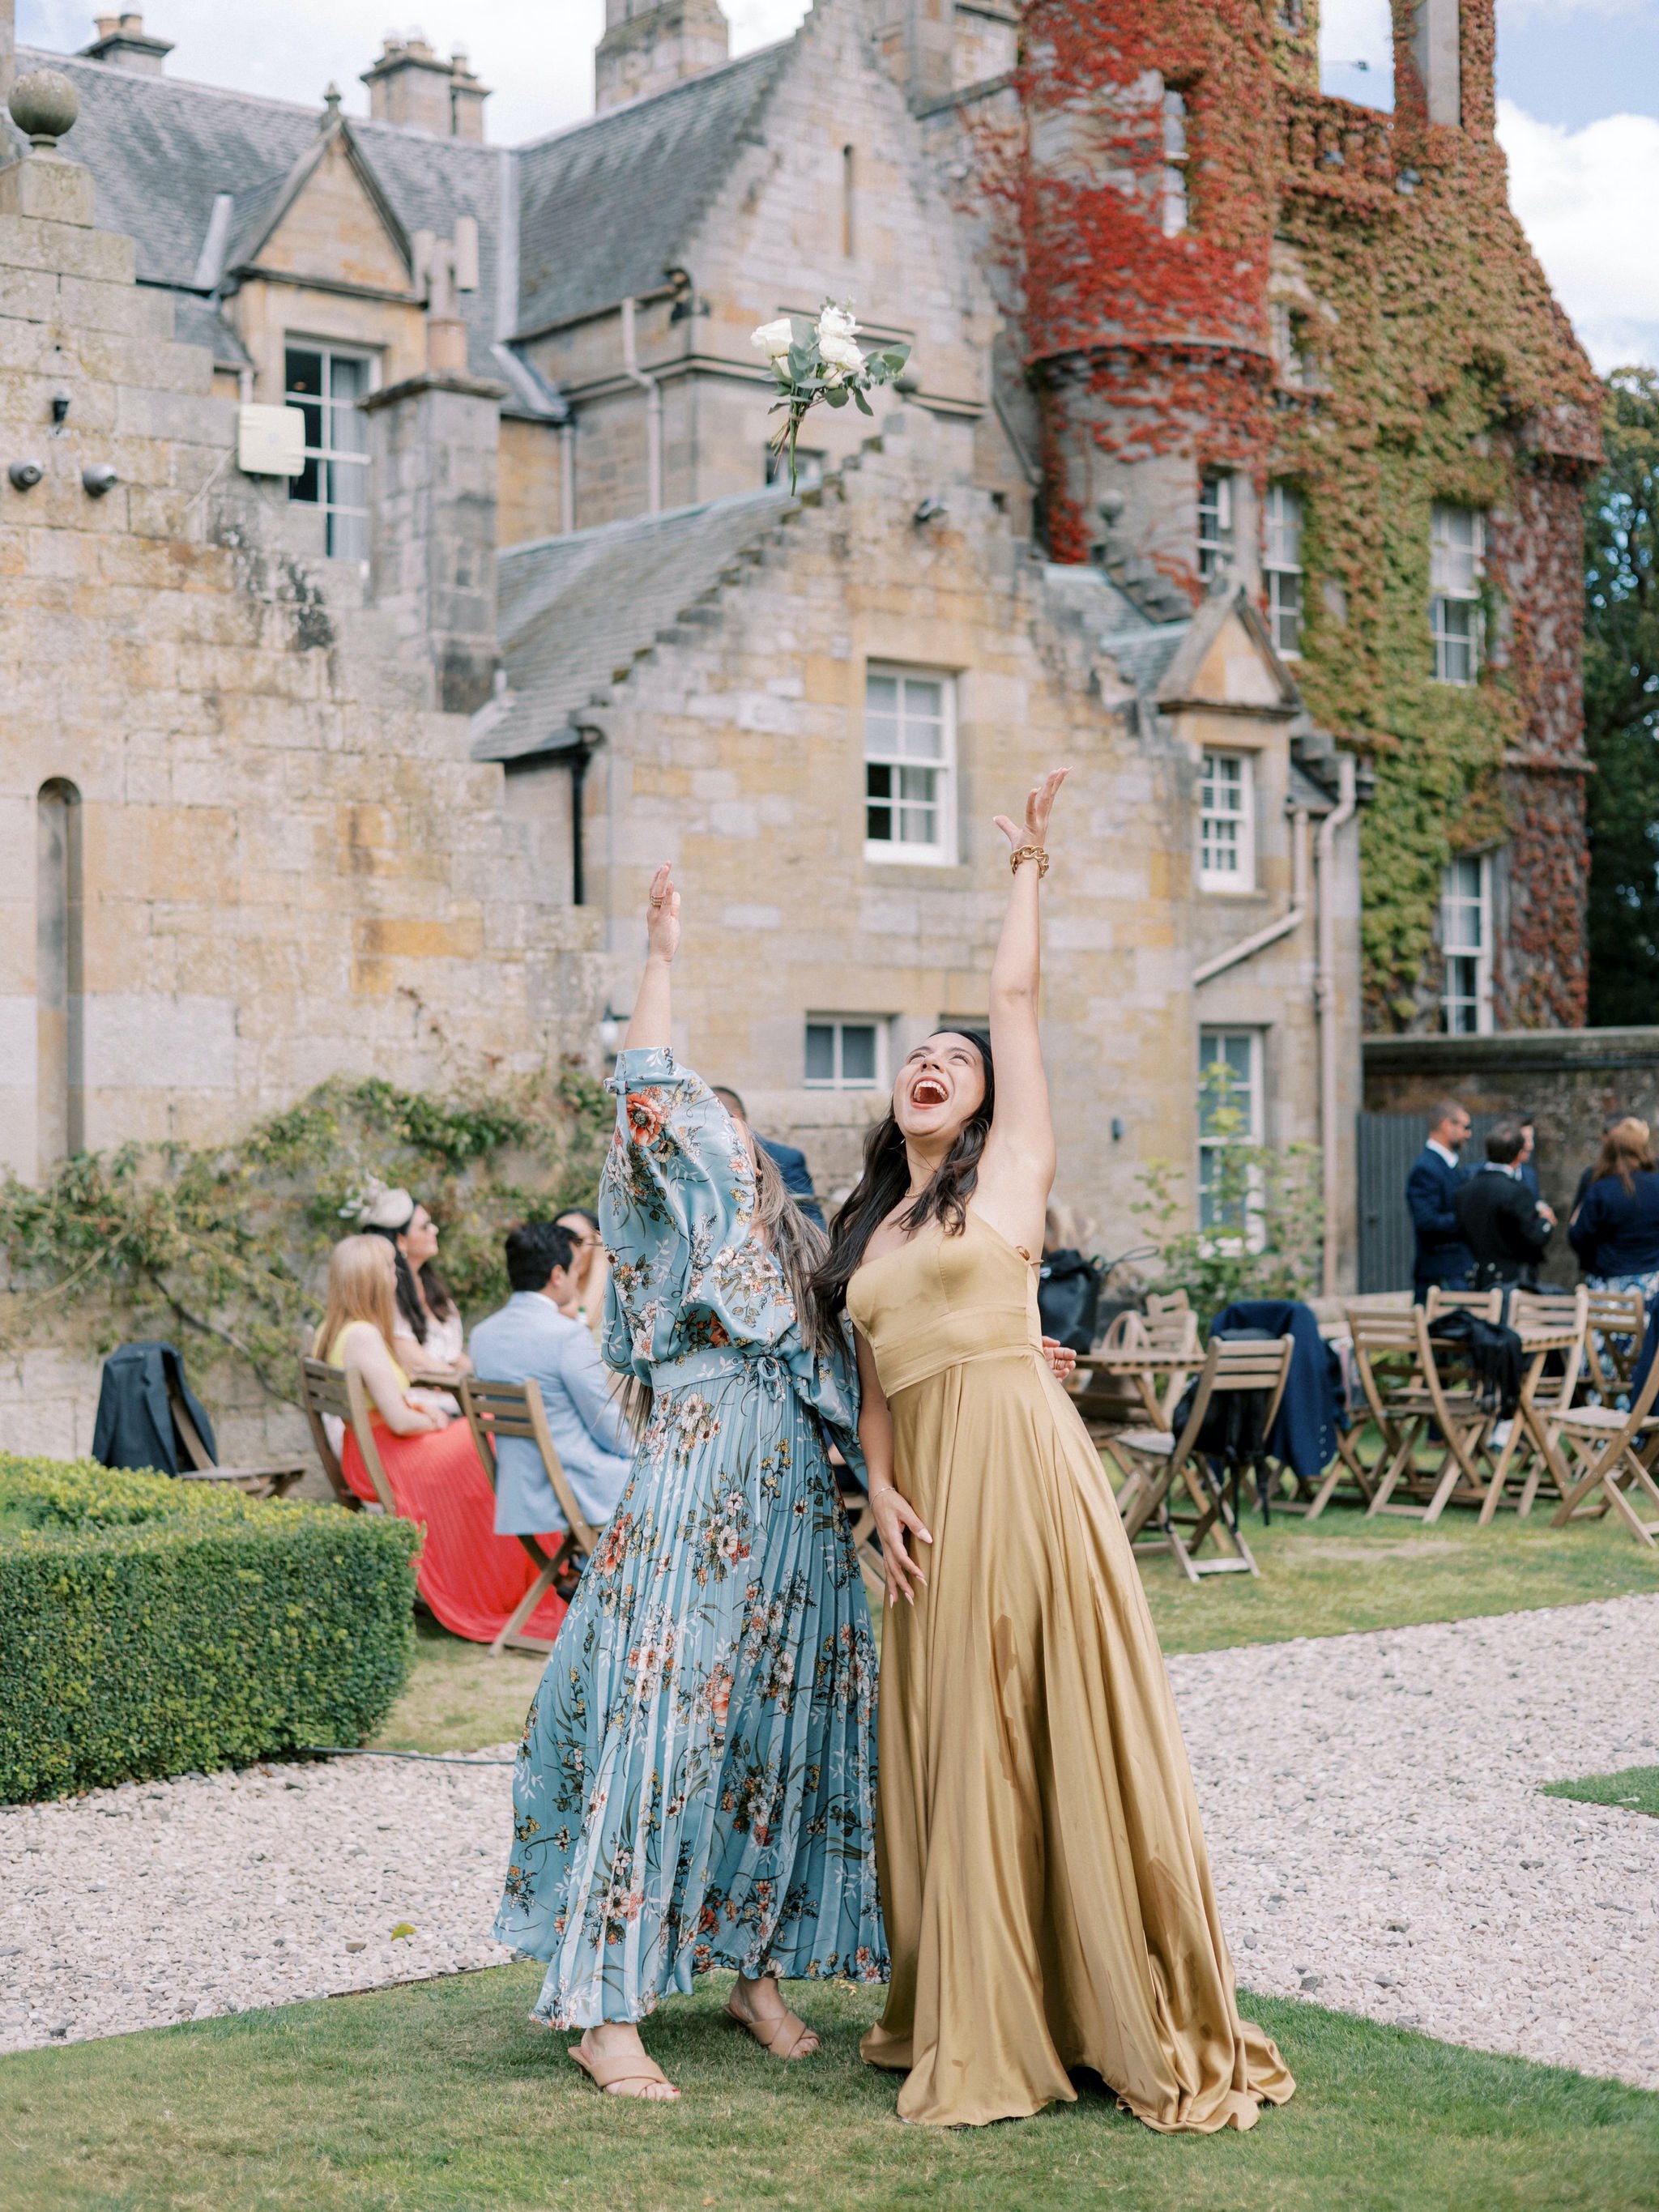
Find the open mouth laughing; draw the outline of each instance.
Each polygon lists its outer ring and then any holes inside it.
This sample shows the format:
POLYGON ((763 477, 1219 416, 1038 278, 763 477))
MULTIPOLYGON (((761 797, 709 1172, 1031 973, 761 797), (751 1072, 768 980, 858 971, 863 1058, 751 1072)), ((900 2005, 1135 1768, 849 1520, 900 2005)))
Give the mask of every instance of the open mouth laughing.
POLYGON ((949 1089, 943 1079, 933 1073, 924 1073, 916 1079, 911 1087, 911 1101, 914 1106, 926 1109, 946 1104, 949 1098, 949 1089))

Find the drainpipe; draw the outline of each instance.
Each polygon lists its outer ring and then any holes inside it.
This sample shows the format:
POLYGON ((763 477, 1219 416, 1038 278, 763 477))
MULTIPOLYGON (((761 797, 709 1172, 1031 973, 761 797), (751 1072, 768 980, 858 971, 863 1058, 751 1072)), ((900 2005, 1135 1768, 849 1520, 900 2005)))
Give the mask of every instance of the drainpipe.
POLYGON ((647 392, 647 513, 654 515, 662 512, 662 406, 660 388, 656 380, 639 368, 635 343, 635 300, 629 296, 621 305, 623 366, 628 377, 647 392))
POLYGON ((559 426, 559 439, 561 469, 561 532, 566 535, 574 533, 575 527, 575 423, 573 414, 559 426))
POLYGON ((1335 968, 1334 859, 1337 833, 1352 819, 1356 811, 1356 763, 1352 752, 1339 754, 1339 805, 1322 823, 1317 832, 1318 951, 1316 1000, 1319 1047, 1321 1135, 1324 1218, 1322 1273, 1322 1295, 1330 1298, 1337 1294, 1336 1213, 1339 1194, 1338 1045, 1335 968))
POLYGON ((1290 908, 1283 916, 1194 968, 1192 978, 1194 986, 1203 984, 1297 929, 1307 918, 1309 898, 1309 875, 1306 829, 1309 817, 1306 809, 1297 808, 1292 815, 1293 872, 1292 902, 1290 908))

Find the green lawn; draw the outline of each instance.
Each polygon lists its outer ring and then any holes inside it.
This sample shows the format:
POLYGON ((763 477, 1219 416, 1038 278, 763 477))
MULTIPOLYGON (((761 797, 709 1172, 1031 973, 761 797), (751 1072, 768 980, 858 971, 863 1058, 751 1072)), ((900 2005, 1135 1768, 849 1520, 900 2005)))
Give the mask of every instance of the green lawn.
POLYGON ((995 2208, 1105 2207, 1141 2212, 1645 2212, 1659 2203, 1659 2097, 1517 2060, 1468 2051, 1300 2003, 1247 1999, 1301 2079, 1298 2096, 1244 2136, 1158 2137, 1121 2113, 1096 2086, 1073 2106, 1028 2121, 944 2135, 902 2127, 893 2116, 894 2083, 857 2061, 856 2035, 875 2009, 870 1993, 809 1986, 793 1995, 827 2039, 819 2059, 794 2068, 771 2061, 718 2016, 728 1978, 665 2006, 650 2032, 653 2048, 687 2093, 672 2110, 603 2100, 562 2055, 568 2041, 527 2022, 536 1969, 511 1967, 478 1975, 0 2059, 0 2202, 15 2212, 680 2212, 680 2208, 995 2208))
POLYGON ((1629 1810, 1659 1818, 1659 1766, 1647 1765, 1547 1785, 1541 1794, 1629 1810))
MULTIPOLYGON (((1262 1575, 1214 1577, 1192 1587, 1168 1556, 1142 1555, 1141 1568, 1163 1646, 1172 1653, 1554 1606, 1659 1590, 1659 1559, 1606 1519, 1553 1531, 1545 1510, 1521 1521, 1507 1511, 1483 1531, 1468 1513, 1446 1514, 1432 1529, 1392 1516, 1368 1521, 1358 1509, 1333 1505, 1310 1527, 1297 1516, 1276 1515, 1267 1529, 1251 1515, 1246 1530, 1262 1575)), ((452 1752, 516 1739, 543 1662, 532 1655, 508 1652, 497 1660, 422 1620, 412 1683, 375 1742, 386 1748, 452 1752)))

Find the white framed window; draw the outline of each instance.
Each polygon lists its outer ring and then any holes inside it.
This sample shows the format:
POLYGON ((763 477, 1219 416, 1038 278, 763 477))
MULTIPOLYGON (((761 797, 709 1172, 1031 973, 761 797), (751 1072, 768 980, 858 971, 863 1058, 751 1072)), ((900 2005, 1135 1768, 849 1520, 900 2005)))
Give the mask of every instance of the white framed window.
POLYGON ((1233 545, 1233 484, 1231 474, 1220 471, 1205 471, 1200 479, 1198 508, 1197 562, 1200 576, 1208 579, 1231 562, 1233 545))
POLYGON ((1443 1028, 1448 1034, 1487 1034, 1492 1029, 1492 915, 1491 855, 1480 854, 1455 857, 1443 872, 1441 908, 1441 934, 1444 970, 1442 1005, 1443 1028))
POLYGON ((1165 89, 1162 100, 1162 125, 1161 227, 1166 238, 1176 235, 1187 229, 1189 218, 1188 178, 1188 149, 1187 101, 1179 90, 1165 89))
POLYGON ((1481 651, 1481 597, 1485 550, 1485 517, 1480 510, 1435 501, 1431 511, 1431 625, 1436 681, 1466 685, 1477 682, 1481 651))
POLYGON ((804 1079, 806 1087, 846 1090, 882 1089, 889 1083, 887 1041, 890 1022, 887 1017, 809 1014, 805 1022, 804 1079))
POLYGON ((1199 872, 1200 890, 1226 891, 1252 890, 1255 888, 1255 844, 1254 763, 1250 754, 1206 750, 1202 756, 1200 784, 1200 840, 1199 872))
POLYGON ((868 859, 937 865, 953 865, 957 856, 954 787, 955 752, 955 685, 949 675, 872 664, 866 670, 865 726, 866 854, 868 859))
POLYGON ((1237 1218, 1236 1207, 1224 1205, 1218 1189, 1223 1149, 1230 1146, 1260 1146, 1263 1132, 1262 1035, 1259 1030, 1203 1030, 1200 1041, 1199 1145, 1199 1212, 1200 1230, 1238 1233, 1244 1225, 1237 1218))
POLYGON ((285 348, 285 402, 302 411, 305 420, 305 471, 289 480, 289 500, 322 506, 325 517, 325 552, 331 557, 365 560, 368 557, 368 426, 359 404, 373 390, 376 364, 374 356, 303 342, 289 342, 285 348))
POLYGON ((1276 483, 1269 485, 1264 514, 1263 565, 1270 629, 1274 646, 1282 657, 1297 658, 1300 656, 1303 614, 1303 584, 1302 544, 1304 511, 1301 495, 1288 485, 1276 483))
MULTIPOLYGON (((823 483, 827 458, 825 452, 799 448, 795 456, 797 489, 815 489, 823 483)), ((787 456, 775 451, 769 443, 765 449, 764 473, 766 484, 769 487, 779 483, 788 483, 788 461, 787 456)))

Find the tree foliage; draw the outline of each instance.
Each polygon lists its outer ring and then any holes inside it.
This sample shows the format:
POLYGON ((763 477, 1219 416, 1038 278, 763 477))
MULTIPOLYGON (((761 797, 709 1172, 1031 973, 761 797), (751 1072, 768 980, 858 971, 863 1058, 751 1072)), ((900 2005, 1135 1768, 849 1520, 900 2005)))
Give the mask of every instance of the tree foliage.
POLYGON ((320 1316, 319 1291, 329 1246, 353 1226, 359 1194, 370 1176, 407 1188, 430 1211, 443 1236, 440 1267, 463 1309, 477 1310, 505 1295, 501 1240, 507 1227, 578 1204, 592 1205, 611 1117, 605 1093, 589 1076, 567 1069, 551 1085, 528 1082, 481 1097, 437 1098, 379 1080, 330 1079, 292 1107, 264 1118, 240 1142, 210 1149, 177 1143, 75 1156, 43 1187, 9 1179, 0 1189, 0 1242, 12 1275, 5 1334, 35 1337, 62 1313, 103 1297, 112 1331, 128 1336, 180 1330, 212 1341, 280 1400, 296 1398, 296 1352, 320 1316))
POLYGON ((1584 680, 1586 745, 1598 772, 1589 779, 1590 1020, 1595 1024, 1650 1024, 1659 1018, 1659 377, 1652 369, 1617 369, 1607 379, 1604 419, 1606 463, 1587 500, 1584 680))

